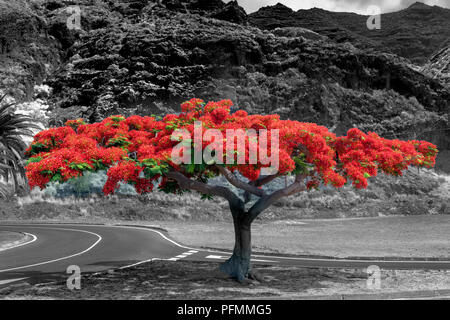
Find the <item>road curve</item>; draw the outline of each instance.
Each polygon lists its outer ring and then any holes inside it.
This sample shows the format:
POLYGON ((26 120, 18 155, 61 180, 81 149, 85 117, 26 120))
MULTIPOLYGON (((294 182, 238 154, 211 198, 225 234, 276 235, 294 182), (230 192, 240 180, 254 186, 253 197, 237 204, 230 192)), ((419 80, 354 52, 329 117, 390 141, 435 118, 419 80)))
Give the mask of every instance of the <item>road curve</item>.
MULTIPOLYGON (((72 265, 78 266, 82 273, 90 273, 132 266, 153 259, 163 259, 171 261, 185 260, 196 261, 213 261, 220 262, 229 257, 229 252, 208 250, 193 248, 179 244, 160 231, 142 227, 68 224, 18 224, 4 225, 0 224, 0 231, 8 231, 25 232, 35 236, 36 240, 26 245, 0 252, 0 287, 19 281, 25 281, 31 283, 42 283, 61 279, 69 276, 66 272, 67 268, 72 265)), ((417 260, 399 261, 348 259, 330 259, 295 257, 288 257, 269 255, 252 255, 253 264, 293 265, 301 267, 352 268, 366 268, 371 265, 376 265, 383 269, 450 269, 450 261, 431 261, 417 260)))

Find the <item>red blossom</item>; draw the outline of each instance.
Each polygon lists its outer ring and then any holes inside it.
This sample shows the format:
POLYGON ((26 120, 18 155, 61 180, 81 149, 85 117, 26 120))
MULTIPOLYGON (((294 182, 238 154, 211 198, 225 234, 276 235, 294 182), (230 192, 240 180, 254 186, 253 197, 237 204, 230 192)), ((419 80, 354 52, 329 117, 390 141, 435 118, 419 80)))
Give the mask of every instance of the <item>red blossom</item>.
MULTIPOLYGON (((37 134, 26 152, 32 159, 27 166, 27 176, 31 187, 37 186, 43 188, 52 180, 64 181, 82 175, 85 170, 107 170, 108 180, 104 187, 104 194, 114 193, 120 182, 131 183, 139 193, 153 191, 153 182, 162 177, 163 190, 180 191, 171 189, 171 181, 165 178, 161 168, 181 171, 190 177, 195 176, 199 177, 218 172, 208 164, 202 167, 202 172, 194 171, 198 169, 184 165, 175 165, 171 159, 171 151, 178 142, 172 140, 171 135, 177 129, 185 129, 192 134, 194 133, 194 121, 201 121, 203 125, 203 133, 207 129, 216 129, 224 133, 230 129, 240 129, 246 132, 254 132, 259 142, 264 129, 268 132, 267 149, 261 150, 269 156, 277 155, 279 159, 278 175, 301 172, 308 177, 308 188, 318 187, 320 183, 341 187, 349 180, 357 188, 366 188, 369 178, 377 175, 380 170, 388 174, 399 175, 410 166, 433 167, 438 151, 436 145, 423 141, 405 141, 385 139, 374 133, 365 133, 355 128, 349 130, 346 136, 338 137, 326 128, 316 124, 280 119, 279 115, 249 115, 242 109, 230 115, 230 109, 233 104, 229 99, 205 104, 201 99, 192 99, 180 105, 183 113, 166 115, 161 121, 151 117, 132 116, 128 118, 119 115, 109 117, 99 123, 85 124, 82 119, 68 121, 64 127, 47 129, 37 134), (278 129, 279 139, 279 149, 272 147, 270 138, 274 133, 278 129), (306 172, 302 166, 309 168, 306 172)), ((238 171, 249 180, 255 180, 260 176, 262 168, 269 167, 258 158, 256 163, 250 163, 249 137, 245 136, 245 144, 240 145, 237 140, 233 143, 236 151, 242 146, 245 151, 245 164, 232 163, 229 169, 234 172, 238 171)), ((224 143, 223 157, 225 162, 226 152, 224 143)), ((233 154, 234 161, 239 159, 238 154, 233 154)), ((211 143, 202 143, 202 148, 211 143)))

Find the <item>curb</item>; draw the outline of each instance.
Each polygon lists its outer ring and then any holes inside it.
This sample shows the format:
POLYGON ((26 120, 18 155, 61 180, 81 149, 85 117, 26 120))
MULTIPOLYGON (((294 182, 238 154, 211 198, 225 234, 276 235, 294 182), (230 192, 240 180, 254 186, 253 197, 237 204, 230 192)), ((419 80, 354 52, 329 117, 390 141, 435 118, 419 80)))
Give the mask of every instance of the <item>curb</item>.
POLYGON ((141 225, 123 224, 113 224, 114 226, 127 227, 131 227, 136 228, 134 227, 150 229, 159 231, 164 232, 168 234, 169 234, 169 232, 168 230, 164 228, 159 226, 145 225, 141 225))
POLYGON ((315 296, 308 296, 298 297, 299 300, 399 300, 422 299, 431 299, 436 298, 441 299, 450 300, 450 290, 428 290, 424 291, 407 291, 387 293, 371 294, 344 294, 325 296, 327 295, 315 296))
MULTIPOLYGON (((418 262, 422 261, 439 262, 450 262, 450 257, 392 257, 366 257, 356 256, 340 257, 320 255, 302 255, 285 253, 263 252, 258 251, 254 251, 251 253, 255 255, 274 256, 280 256, 296 258, 305 259, 315 259, 319 260, 322 259, 326 260, 345 261, 350 260, 373 261, 401 262, 418 262)), ((232 254, 231 250, 217 248, 211 247, 200 246, 199 249, 211 250, 218 251, 228 251, 232 254)))
POLYGON ((21 232, 17 231, 19 232, 14 232, 23 236, 22 239, 16 240, 17 241, 7 242, 4 246, 0 246, 0 252, 2 252, 16 247, 25 244, 30 241, 30 237, 27 233, 21 232))

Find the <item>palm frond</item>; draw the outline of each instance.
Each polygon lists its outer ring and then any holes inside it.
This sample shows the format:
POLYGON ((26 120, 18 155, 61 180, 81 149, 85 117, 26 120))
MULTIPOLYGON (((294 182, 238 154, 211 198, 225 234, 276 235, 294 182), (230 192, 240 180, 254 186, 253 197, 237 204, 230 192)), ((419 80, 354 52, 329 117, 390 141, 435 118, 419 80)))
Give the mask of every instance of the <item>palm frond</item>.
POLYGON ((8 103, 10 104, 5 104, 0 106, 0 114, 4 113, 6 111, 13 106, 14 106, 14 103, 8 103))
POLYGON ((27 145, 23 140, 14 138, 6 138, 8 139, 4 139, 6 145, 10 146, 10 148, 14 148, 19 154, 23 154, 27 148, 27 145))
POLYGON ((10 188, 8 188, 8 186, 2 183, 0 183, 0 198, 10 198, 13 193, 12 189, 10 188))
MULTIPOLYGON (((11 107, 14 106, 14 103, 1 104, 4 100, 5 96, 0 97, 0 98, 0 175, 7 181, 13 181, 16 193, 21 188, 20 184, 26 183, 26 178, 24 166, 24 152, 27 147, 26 143, 23 140, 24 137, 31 137, 35 135, 33 129, 42 129, 35 120, 28 116, 14 113, 11 107)), ((2 190, 0 194, 6 193, 2 190)))
POLYGON ((37 126, 36 124, 36 120, 24 115, 20 115, 20 116, 15 115, 14 117, 6 121, 5 122, 5 126, 10 126, 13 128, 21 127, 28 128, 31 126, 37 126))
POLYGON ((5 139, 17 137, 23 136, 28 137, 33 137, 35 134, 35 132, 31 130, 27 129, 18 129, 20 130, 13 131, 9 131, 3 134, 2 137, 5 139))
POLYGON ((1 130, 4 132, 13 131, 21 129, 41 129, 41 127, 35 123, 23 121, 15 123, 11 122, 7 122, 9 123, 3 125, 0 123, 1 126, 1 130))
POLYGON ((6 170, 10 170, 12 168, 10 166, 0 163, 0 169, 6 170))
POLYGON ((11 162, 15 162, 18 160, 16 156, 8 149, 5 148, 2 150, 3 152, 0 151, 0 162, 7 163, 8 161, 11 162))

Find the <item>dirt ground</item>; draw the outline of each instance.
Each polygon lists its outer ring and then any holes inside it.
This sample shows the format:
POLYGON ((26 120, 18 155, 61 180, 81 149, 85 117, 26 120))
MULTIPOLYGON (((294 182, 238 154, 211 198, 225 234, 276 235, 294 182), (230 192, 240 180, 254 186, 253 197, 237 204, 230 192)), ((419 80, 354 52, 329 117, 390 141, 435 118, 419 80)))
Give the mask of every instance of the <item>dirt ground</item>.
POLYGON ((81 278, 81 290, 69 290, 64 282, 32 286, 25 284, 14 285, 0 290, 0 299, 192 299, 196 300, 219 299, 300 299, 321 298, 342 299, 343 295, 368 294, 386 294, 400 292, 406 293, 419 290, 450 290, 450 271, 381 271, 380 290, 374 285, 368 286, 368 276, 365 270, 341 269, 319 269, 271 266, 257 266, 258 273, 264 277, 264 281, 240 284, 228 278, 217 269, 218 265, 213 263, 177 262, 155 261, 130 269, 94 275, 87 275, 81 278))

